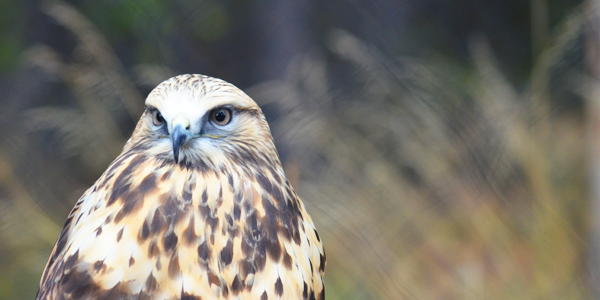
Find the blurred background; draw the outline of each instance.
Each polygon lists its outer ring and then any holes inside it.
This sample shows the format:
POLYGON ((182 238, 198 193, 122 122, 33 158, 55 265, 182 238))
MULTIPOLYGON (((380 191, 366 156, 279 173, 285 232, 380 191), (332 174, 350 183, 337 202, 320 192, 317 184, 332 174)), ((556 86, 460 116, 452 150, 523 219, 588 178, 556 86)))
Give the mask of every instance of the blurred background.
POLYGON ((327 299, 600 299, 600 224, 596 224, 600 211, 600 22, 596 0, 461 0, 287 1, 81 0, 77 1, 1 0, 0 5, 0 299, 34 299, 42 271, 71 207, 121 150, 143 110, 143 100, 155 85, 176 74, 199 73, 224 79, 243 89, 261 105, 271 126, 286 172, 316 223, 327 251, 326 285, 327 299))

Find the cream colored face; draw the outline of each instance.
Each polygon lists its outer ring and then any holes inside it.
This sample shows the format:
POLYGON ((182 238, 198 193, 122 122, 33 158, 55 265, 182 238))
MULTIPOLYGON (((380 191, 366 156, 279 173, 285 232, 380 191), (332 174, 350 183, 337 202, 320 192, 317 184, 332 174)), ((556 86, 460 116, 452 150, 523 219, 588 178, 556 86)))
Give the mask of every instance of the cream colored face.
POLYGON ((199 89, 192 84, 178 82, 175 78, 164 82, 151 92, 146 101, 147 111, 140 122, 142 126, 140 133, 136 131, 132 137, 133 142, 137 139, 142 140, 150 154, 164 159, 171 158, 175 163, 196 164, 201 162, 208 163, 216 168, 226 162, 226 152, 231 152, 246 142, 262 145, 271 141, 270 132, 260 109, 252 99, 234 86, 223 81, 216 80, 209 85, 213 89, 199 89))
MULTIPOLYGON (((257 109, 258 107, 255 102, 242 92, 236 88, 237 91, 229 91, 221 92, 217 91, 205 94, 201 94, 196 91, 190 90, 172 90, 165 93, 157 94, 151 94, 146 101, 146 106, 150 108, 154 108, 158 110, 166 121, 170 134, 173 130, 174 120, 179 117, 191 122, 191 126, 190 130, 193 132, 200 132, 203 124, 201 121, 209 112, 216 108, 229 106, 231 108, 238 110, 257 109)), ((232 119, 231 126, 238 122, 238 120, 232 119)))

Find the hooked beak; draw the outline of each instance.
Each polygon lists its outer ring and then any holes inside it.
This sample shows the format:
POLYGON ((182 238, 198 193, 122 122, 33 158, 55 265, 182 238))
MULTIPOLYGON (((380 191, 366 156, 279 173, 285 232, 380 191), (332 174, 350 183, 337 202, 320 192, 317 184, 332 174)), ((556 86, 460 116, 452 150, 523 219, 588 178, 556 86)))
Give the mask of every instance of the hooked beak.
POLYGON ((189 132, 190 125, 187 119, 181 117, 177 117, 174 121, 174 126, 171 135, 173 146, 173 153, 175 162, 178 163, 179 161, 179 154, 181 146, 185 144, 189 140, 194 136, 189 132))
POLYGON ((180 148, 188 139, 190 135, 181 125, 176 125, 178 126, 175 126, 171 135, 173 144, 173 153, 176 164, 177 163, 179 162, 179 156, 180 148))

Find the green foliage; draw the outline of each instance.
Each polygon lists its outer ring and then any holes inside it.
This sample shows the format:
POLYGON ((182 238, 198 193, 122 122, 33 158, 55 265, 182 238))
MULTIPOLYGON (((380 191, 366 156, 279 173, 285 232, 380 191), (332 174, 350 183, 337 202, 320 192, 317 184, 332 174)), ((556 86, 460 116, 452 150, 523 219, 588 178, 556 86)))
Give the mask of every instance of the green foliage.
POLYGON ((8 0, 0 2, 0 74, 6 72, 14 70, 18 65, 18 59, 20 52, 23 48, 24 20, 19 18, 22 16, 22 3, 18 1, 8 0))

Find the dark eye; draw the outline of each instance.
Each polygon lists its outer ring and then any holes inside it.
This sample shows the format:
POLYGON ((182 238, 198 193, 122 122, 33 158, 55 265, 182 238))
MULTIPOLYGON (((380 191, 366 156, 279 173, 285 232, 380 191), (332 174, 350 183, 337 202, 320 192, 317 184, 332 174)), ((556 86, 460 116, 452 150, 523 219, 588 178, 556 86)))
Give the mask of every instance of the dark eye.
POLYGON ((212 121, 218 125, 222 126, 226 125, 230 122, 231 118, 231 112, 229 109, 221 108, 223 109, 218 109, 213 111, 211 115, 211 117, 212 121))
POLYGON ((162 115, 159 111, 155 109, 155 110, 152 111, 152 118, 153 124, 157 126, 161 126, 165 121, 162 115))

